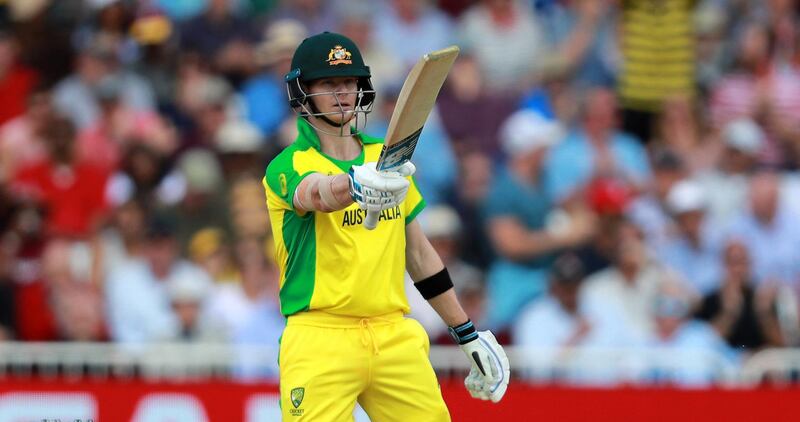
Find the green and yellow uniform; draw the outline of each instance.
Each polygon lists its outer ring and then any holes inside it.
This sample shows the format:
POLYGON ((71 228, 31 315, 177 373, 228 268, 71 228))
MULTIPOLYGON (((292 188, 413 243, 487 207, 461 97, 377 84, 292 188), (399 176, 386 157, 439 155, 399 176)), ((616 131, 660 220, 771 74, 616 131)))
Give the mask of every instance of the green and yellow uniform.
POLYGON ((407 420, 418 414, 418 420, 450 420, 427 355, 429 347, 427 335, 417 322, 403 316, 410 311, 404 291, 405 256, 405 228, 424 207, 424 201, 413 181, 404 203, 394 208, 383 211, 376 229, 368 232, 362 224, 367 214, 354 203, 345 209, 329 213, 317 212, 300 213, 293 206, 293 196, 302 179, 312 173, 331 175, 346 173, 351 166, 378 160, 383 140, 360 133, 356 135, 363 145, 361 154, 353 161, 340 161, 321 152, 319 137, 305 119, 298 118, 298 138, 270 163, 263 180, 276 248, 276 260, 281 270, 280 293, 281 311, 288 318, 280 349, 281 403, 285 420, 349 420, 356 398, 373 418, 379 416, 381 420, 407 420))

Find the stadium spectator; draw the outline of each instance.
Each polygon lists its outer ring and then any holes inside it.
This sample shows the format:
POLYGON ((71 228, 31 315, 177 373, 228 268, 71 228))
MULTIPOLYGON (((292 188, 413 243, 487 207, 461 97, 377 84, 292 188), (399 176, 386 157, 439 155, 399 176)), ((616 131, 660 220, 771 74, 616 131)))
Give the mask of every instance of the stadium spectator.
POLYGON ((162 153, 141 142, 131 142, 125 150, 119 170, 111 176, 106 191, 106 197, 111 204, 122 204, 133 198, 143 201, 153 209, 167 209, 174 206, 182 199, 186 191, 186 182, 180 172, 171 168, 168 160, 162 153))
POLYGON ((624 344, 638 344, 653 335, 655 329, 652 308, 659 290, 665 283, 676 282, 676 275, 655 261, 645 247, 640 229, 628 221, 618 225, 615 240, 613 265, 588 277, 583 285, 580 299, 585 305, 593 320, 611 331, 618 339, 625 339, 624 344))
MULTIPOLYGON (((734 5, 724 1, 704 1, 699 3, 694 14, 694 24, 696 52, 694 56, 704 58, 696 62, 696 80, 698 91, 704 94, 721 78, 724 73, 726 64, 729 60, 730 48, 728 40, 734 38, 734 35, 729 33, 729 26, 734 28, 735 24, 731 21, 745 17, 747 13, 737 13, 736 7, 746 6, 748 2, 738 2, 734 5)), ((703 96, 697 98, 700 103, 705 103, 703 96)))
POLYGON ((452 141, 454 151, 458 157, 473 152, 480 152, 494 159, 502 154, 498 136, 499 129, 504 120, 517 109, 517 101, 513 95, 505 96, 487 89, 486 80, 488 75, 483 74, 475 57, 466 52, 460 54, 437 100, 437 105, 445 131, 452 141))
POLYGON ((747 23, 738 35, 732 68, 712 87, 709 98, 709 108, 711 123, 717 128, 721 128, 734 119, 743 118, 755 118, 758 111, 759 101, 762 95, 758 81, 764 77, 769 59, 767 29, 760 23, 754 21, 747 23))
POLYGON ((219 341, 223 339, 221 327, 215 326, 213 322, 208 316, 207 310, 208 302, 212 293, 213 281, 204 271, 196 267, 188 267, 181 271, 177 271, 169 275, 166 281, 166 289, 172 309, 177 319, 179 327, 175 339, 180 341, 207 342, 219 341))
POLYGON ((271 245, 255 237, 238 240, 234 246, 236 259, 235 268, 238 278, 235 282, 218 283, 209 299, 209 318, 221 328, 229 341, 247 340, 267 345, 267 340, 257 340, 257 334, 275 330, 276 325, 283 326, 276 299, 279 277, 277 267, 267 256, 265 252, 271 245), (273 323, 259 328, 254 325, 254 320, 264 321, 264 318, 271 319, 273 323), (256 314, 268 310, 267 315, 260 316, 256 314))
POLYGON ((536 359, 551 360, 557 358, 559 353, 567 349, 591 345, 597 337, 597 331, 588 318, 579 300, 579 289, 586 275, 584 266, 576 254, 565 253, 556 258, 550 270, 548 293, 525 307, 513 325, 512 338, 514 344, 531 349, 538 348, 536 359))
POLYGON ((197 67, 196 63, 187 62, 178 82, 178 101, 179 113, 187 120, 183 138, 178 151, 182 152, 195 147, 213 149, 215 138, 218 132, 234 111, 234 92, 231 86, 224 79, 197 67))
POLYGON ((557 257, 549 273, 549 290, 547 294, 528 305, 517 320, 512 331, 514 342, 529 351, 524 358, 531 364, 551 372, 556 381, 566 381, 570 383, 584 385, 612 385, 627 376, 622 365, 610 366, 597 364, 597 356, 610 350, 641 347, 643 339, 635 338, 618 322, 612 320, 613 315, 592 313, 599 310, 588 306, 583 292, 586 272, 580 258, 572 252, 566 252, 557 257))
POLYGON ((677 369, 661 369, 647 375, 655 382, 695 388, 711 386, 721 362, 729 365, 735 363, 735 357, 731 350, 714 329, 704 322, 690 319, 691 297, 681 285, 667 284, 661 287, 654 304, 655 328, 655 336, 647 342, 647 347, 684 363, 677 369))
POLYGON ((426 53, 446 47, 454 43, 453 25, 449 17, 423 0, 389 0, 375 14, 374 36, 375 40, 382 48, 393 52, 400 61, 402 67, 409 69, 426 53))
POLYGON ((153 89, 158 109, 166 113, 173 112, 175 101, 175 85, 177 77, 176 72, 180 55, 178 51, 179 46, 177 28, 160 10, 146 8, 139 12, 135 19, 131 24, 130 32, 139 52, 139 59, 129 64, 132 70, 143 77, 153 89))
POLYGON ((60 10, 58 6, 65 4, 48 1, 7 1, 5 5, 4 23, 12 29, 20 46, 18 51, 21 62, 25 63, 38 72, 43 83, 50 85, 65 77, 71 70, 73 63, 73 52, 72 37, 80 19, 74 3, 60 10))
POLYGON ((42 257, 43 275, 47 286, 49 303, 52 308, 58 332, 58 339, 64 341, 100 341, 106 339, 105 315, 103 309, 103 301, 99 279, 99 265, 96 244, 80 241, 73 241, 63 238, 49 240, 42 257))
POLYGON ((203 61, 209 64, 232 84, 238 86, 252 70, 253 64, 252 45, 256 42, 258 35, 251 21, 236 15, 230 6, 230 0, 209 0, 203 13, 183 23, 180 28, 181 45, 182 49, 199 55, 203 61))
POLYGON ((486 217, 483 211, 483 205, 487 197, 492 180, 493 172, 493 164, 489 157, 479 152, 469 152, 459 158, 459 176, 452 201, 465 227, 471 227, 463 233, 463 242, 472 247, 462 249, 462 256, 465 261, 485 271, 494 259, 494 252, 486 228, 486 217))
POLYGON ((193 263, 204 270, 212 279, 216 283, 235 283, 239 282, 240 277, 232 261, 232 256, 229 243, 225 234, 221 229, 214 227, 207 227, 195 232, 188 244, 188 255, 193 263))
POLYGON ((268 139, 274 137, 280 126, 289 116, 291 111, 285 101, 286 93, 283 78, 290 70, 292 55, 295 49, 307 35, 306 28, 298 21, 286 19, 275 21, 269 25, 262 41, 255 47, 255 61, 264 71, 249 79, 244 85, 241 92, 247 118, 252 123, 260 130, 263 137, 268 139))
POLYGON ((459 41, 463 48, 475 58, 483 74, 488 76, 485 81, 488 90, 505 94, 517 91, 529 85, 539 65, 538 59, 547 55, 549 46, 541 25, 528 5, 518 0, 482 0, 473 6, 461 16, 458 28, 459 41), (515 51, 515 54, 508 54, 507 51, 515 51))
POLYGON ((667 203, 668 194, 676 184, 688 177, 689 171, 685 162, 677 153, 667 148, 656 148, 650 156, 653 173, 651 181, 646 190, 632 201, 626 212, 626 216, 643 231, 647 245, 652 250, 656 250, 671 237, 674 230, 674 224, 667 203))
POLYGON ((47 146, 40 136, 43 125, 53 113, 52 105, 49 91, 43 87, 37 87, 29 94, 25 111, 4 124, 0 128, 0 180, 6 181, 15 174, 17 168, 43 159, 47 153, 47 146))
POLYGON ((759 125, 749 119, 744 118, 734 120, 726 124, 721 135, 722 150, 715 167, 698 173, 696 179, 703 185, 708 201, 708 210, 711 219, 722 225, 730 223, 731 219, 747 205, 749 179, 758 166, 758 155, 765 141, 765 134, 759 125))
POLYGON ((489 237, 499 257, 488 273, 488 321, 492 327, 505 328, 527 302, 544 292, 546 285, 546 270, 552 262, 553 254, 565 248, 575 247, 587 241, 593 230, 593 220, 585 213, 576 213, 570 216, 570 224, 559 227, 548 227, 548 216, 554 204, 552 199, 543 188, 542 162, 549 150, 561 140, 561 130, 558 124, 531 111, 521 111, 511 116, 504 125, 502 131, 504 151, 509 158, 508 163, 499 169, 493 181, 484 205, 489 237))
POLYGON ((700 125, 702 111, 693 97, 678 95, 672 95, 665 98, 659 113, 654 121, 654 125, 651 142, 653 147, 667 148, 680 155, 688 170, 692 172, 701 172, 712 168, 716 163, 720 153, 721 145, 717 138, 703 131, 700 125))
POLYGON ((101 114, 100 105, 96 96, 95 91, 99 83, 108 77, 119 77, 121 90, 119 94, 122 103, 135 110, 153 110, 155 106, 155 101, 152 89, 144 79, 123 67, 119 61, 117 49, 117 40, 98 35, 86 41, 78 55, 73 73, 59 82, 54 88, 53 93, 54 104, 59 113, 69 117, 79 130, 89 127, 97 122, 101 114))
POLYGON ((706 209, 707 205, 704 191, 698 183, 689 180, 685 180, 673 185, 667 197, 667 208, 675 220, 675 231, 656 250, 656 255, 662 263, 674 270, 700 294, 704 295, 715 289, 721 277, 722 268, 719 251, 719 243, 720 228, 715 226, 706 216, 706 209))
POLYGON ((727 244, 724 249, 724 274, 719 288, 704 298, 696 316, 701 319, 709 322, 718 333, 732 348, 753 351, 765 346, 780 346, 784 343, 775 313, 775 286, 757 286, 754 282, 748 248, 742 243, 734 241, 727 244))
POLYGON ((109 217, 109 222, 99 234, 99 239, 103 278, 105 279, 114 269, 120 267, 133 260, 141 259, 144 253, 147 212, 147 205, 139 200, 133 198, 115 205, 109 217))
MULTIPOLYGON (((589 240, 588 243, 576 249, 576 253, 584 265, 587 274, 592 274, 609 268, 615 260, 616 240, 620 226, 630 223, 624 215, 613 214, 597 215, 595 224, 596 230, 589 240)), ((563 220, 567 222, 570 220, 563 220)))
POLYGON ((77 153, 75 128, 69 120, 61 117, 54 116, 42 124, 39 136, 46 142, 47 155, 42 159, 19 168, 11 183, 11 189, 18 195, 40 203, 46 210, 46 227, 48 234, 78 237, 88 237, 98 229, 108 210, 105 193, 108 176, 106 169, 81 160, 77 153))
POLYGON ((89 1, 87 5, 90 9, 89 19, 81 26, 74 31, 74 43, 80 44, 97 35, 115 40, 117 55, 122 63, 126 65, 132 62, 138 58, 137 45, 131 36, 132 34, 129 30, 133 17, 135 4, 119 0, 104 0, 100 1, 89 1))
POLYGON ((78 153, 81 160, 106 168, 111 172, 119 166, 121 160, 120 156, 129 142, 145 142, 163 154, 168 155, 178 148, 176 135, 154 111, 132 109, 120 100, 124 89, 123 80, 116 76, 107 76, 94 87, 94 92, 99 108, 99 115, 97 120, 80 131, 78 137, 78 153))
POLYGON ((256 126, 247 121, 233 118, 226 121, 219 129, 216 134, 214 148, 218 155, 224 178, 226 182, 231 183, 240 178, 262 178, 264 173, 263 164, 265 157, 276 150, 277 145, 270 145, 266 149, 263 141, 263 137, 256 126))
POLYGON ((550 151, 545 163, 544 181, 545 191, 557 202, 564 201, 596 178, 615 178, 638 189, 646 185, 650 177, 650 171, 647 157, 644 149, 635 139, 617 130, 617 103, 614 93, 607 88, 595 87, 586 92, 580 126, 575 128, 565 140, 550 151))
POLYGON ((547 39, 552 54, 537 57, 542 73, 551 76, 559 74, 571 85, 579 89, 590 86, 609 85, 615 82, 618 65, 615 60, 618 55, 615 34, 616 17, 612 5, 607 1, 578 0, 567 2, 554 1, 538 2, 530 2, 536 4, 536 16, 541 24, 543 34, 547 39))
MULTIPOLYGON (((278 0, 279 5, 276 10, 272 13, 273 23, 280 20, 289 19, 300 22, 307 31, 311 34, 320 33, 324 31, 335 32, 339 32, 340 18, 335 7, 337 2, 333 2, 322 0, 278 0)), ((364 7, 371 6, 365 2, 361 4, 364 7)))
POLYGON ((739 239, 747 245, 752 265, 754 279, 757 284, 770 283, 780 283, 797 286, 800 281, 800 251, 797 247, 800 242, 800 229, 795 218, 794 210, 789 209, 781 187, 780 175, 772 171, 766 170, 754 174, 749 185, 749 206, 741 210, 739 215, 733 219, 730 226, 723 233, 725 239, 739 239))
POLYGON ((241 276, 241 283, 218 285, 211 307, 210 314, 212 319, 223 326, 230 342, 236 346, 237 366, 234 373, 237 378, 245 380, 264 379, 274 379, 278 375, 277 356, 266 356, 257 349, 253 351, 252 346, 270 347, 277 342, 285 325, 285 318, 281 315, 277 297, 280 273, 270 254, 274 249, 271 242, 263 242, 258 236, 240 239, 235 246, 239 272, 241 276))
POLYGON ((234 182, 231 187, 228 197, 230 220, 231 229, 236 238, 262 237, 270 235, 270 222, 268 214, 266 212, 266 203, 262 195, 257 195, 263 188, 262 183, 255 179, 243 178, 234 182))
POLYGON ((7 27, 0 27, 0 96, 6 100, 0 105, 0 125, 23 113, 26 109, 29 96, 39 82, 38 72, 19 61, 19 45, 13 32, 7 27))
POLYGON ((52 308, 48 299, 48 292, 42 269, 42 257, 46 243, 44 231, 44 209, 34 202, 25 200, 9 192, 13 200, 8 211, 7 218, 4 222, 6 226, 3 235, 3 254, 10 258, 6 272, 12 284, 11 288, 13 305, 8 311, 13 311, 13 320, 15 324, 12 331, 15 339, 22 341, 49 341, 57 338, 57 330, 52 308))
POLYGON ((764 140, 759 157, 760 161, 771 164, 786 164, 788 158, 794 158, 784 152, 788 149, 791 154, 796 147, 797 131, 791 126, 791 121, 800 111, 800 70, 794 62, 796 29, 790 14, 784 19, 776 18, 773 26, 768 27, 759 22, 751 22, 740 33, 735 67, 730 73, 723 77, 713 89, 710 100, 710 108, 712 121, 718 128, 737 118, 750 118, 762 124, 768 136, 764 140))
POLYGON ((132 261, 113 270, 108 277, 106 285, 105 302, 111 339, 115 342, 136 347, 149 342, 164 341, 179 336, 181 325, 171 306, 167 281, 184 273, 194 276, 199 269, 181 258, 174 232, 174 223, 160 216, 150 218, 146 232, 146 245, 144 249, 144 259, 132 261))
POLYGON ((652 131, 656 115, 661 109, 666 98, 677 95, 692 97, 695 93, 695 51, 692 22, 692 17, 696 2, 692 0, 679 0, 653 2, 649 0, 627 0, 620 3, 621 23, 621 50, 623 62, 618 85, 623 111, 623 122, 625 131, 634 135, 642 142, 647 143, 651 141, 652 131), (660 54, 667 49, 670 54, 660 54))
POLYGON ((766 104, 762 103, 762 118, 766 129, 770 136, 772 151, 774 155, 771 162, 790 166, 800 164, 797 160, 800 156, 800 129, 795 128, 795 121, 800 112, 800 56, 800 44, 798 44, 798 15, 792 2, 771 1, 767 3, 769 16, 768 27, 770 31, 769 38, 770 66, 764 89, 769 92, 766 104))
POLYGON ((174 165, 174 169, 177 173, 177 179, 183 181, 182 192, 179 200, 169 211, 174 214, 176 227, 176 235, 180 245, 185 246, 196 232, 209 225, 226 229, 230 227, 229 208, 221 166, 216 154, 206 149, 194 148, 181 154, 174 165))

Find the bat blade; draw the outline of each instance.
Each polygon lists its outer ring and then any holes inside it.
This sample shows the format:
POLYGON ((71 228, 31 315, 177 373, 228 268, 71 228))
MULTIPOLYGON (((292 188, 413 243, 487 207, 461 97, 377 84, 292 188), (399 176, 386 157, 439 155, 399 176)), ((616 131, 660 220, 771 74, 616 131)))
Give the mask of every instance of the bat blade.
MULTIPOLYGON (((440 90, 459 52, 459 48, 455 45, 425 55, 418 61, 409 73, 398 96, 397 102, 389 123, 382 151, 376 166, 379 171, 391 171, 398 168, 411 159, 424 125, 434 106, 440 90)), ((377 226, 379 213, 371 211, 367 214, 364 224, 367 229, 372 230, 377 226)))
POLYGON ((415 65, 409 73, 398 96, 397 102, 389 123, 382 152, 377 164, 377 170, 388 171, 398 167, 410 160, 423 127, 435 103, 441 88, 459 52, 459 48, 455 45, 447 48, 429 53, 422 57, 415 65))

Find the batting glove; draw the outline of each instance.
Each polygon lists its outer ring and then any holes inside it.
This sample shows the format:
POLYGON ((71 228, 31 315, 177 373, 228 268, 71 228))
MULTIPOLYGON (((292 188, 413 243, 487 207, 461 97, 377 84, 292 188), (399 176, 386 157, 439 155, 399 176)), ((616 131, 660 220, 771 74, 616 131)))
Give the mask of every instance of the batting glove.
POLYGON ((406 197, 410 183, 406 177, 414 174, 415 168, 410 162, 405 164, 394 171, 384 171, 380 172, 376 170, 376 163, 373 162, 358 166, 352 166, 348 173, 350 181, 350 195, 360 208, 369 211, 380 211, 394 207, 400 204, 406 197))
POLYGON ((471 363, 471 370, 465 381, 465 386, 473 398, 478 398, 482 400, 490 400, 496 403, 500 401, 506 392, 510 377, 510 366, 506 354, 490 331, 476 332, 471 321, 459 326, 450 328, 451 334, 471 363))

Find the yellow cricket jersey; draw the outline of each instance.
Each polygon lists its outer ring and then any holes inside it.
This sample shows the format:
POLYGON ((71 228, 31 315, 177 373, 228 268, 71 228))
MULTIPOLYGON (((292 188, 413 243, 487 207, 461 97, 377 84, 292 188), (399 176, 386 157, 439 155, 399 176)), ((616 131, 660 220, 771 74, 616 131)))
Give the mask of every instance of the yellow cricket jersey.
POLYGON ((362 223, 367 214, 354 203, 343 210, 330 213, 311 212, 301 215, 294 210, 293 197, 296 189, 303 178, 312 173, 331 175, 346 173, 351 166, 378 160, 384 140, 357 133, 363 145, 361 156, 351 161, 342 161, 327 156, 321 152, 319 139, 314 129, 303 118, 298 118, 298 138, 269 163, 263 180, 276 248, 276 260, 280 268, 280 294, 281 312, 286 316, 309 310, 322 310, 334 314, 352 316, 376 316, 399 310, 408 314, 409 308, 404 289, 405 255, 405 227, 423 208, 425 203, 413 180, 407 196, 401 205, 382 212, 377 228, 371 231, 364 228, 362 223))

